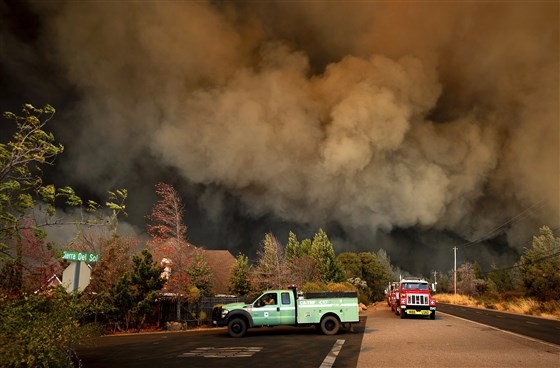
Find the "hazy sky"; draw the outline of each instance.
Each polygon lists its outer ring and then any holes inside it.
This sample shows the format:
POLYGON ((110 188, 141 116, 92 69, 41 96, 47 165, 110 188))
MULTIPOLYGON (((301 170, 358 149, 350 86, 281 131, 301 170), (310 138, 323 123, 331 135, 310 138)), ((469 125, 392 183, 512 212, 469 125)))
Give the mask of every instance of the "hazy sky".
POLYGON ((91 195, 103 195, 108 189, 129 188, 130 223, 140 232, 145 230, 144 218, 155 203, 154 184, 161 180, 174 185, 185 201, 189 240, 198 245, 251 254, 268 231, 284 241, 291 229, 301 240, 324 228, 338 251, 375 251, 384 247, 395 264, 413 272, 451 269, 454 245, 460 247, 460 260, 511 266, 540 226, 547 225, 559 233, 559 3, 555 1, 508 2, 260 1, 68 1, 2 2, 0 6, 0 75, 2 111, 18 111, 22 103, 51 104, 59 111, 51 128, 66 148, 52 177, 58 184, 76 186, 91 195))

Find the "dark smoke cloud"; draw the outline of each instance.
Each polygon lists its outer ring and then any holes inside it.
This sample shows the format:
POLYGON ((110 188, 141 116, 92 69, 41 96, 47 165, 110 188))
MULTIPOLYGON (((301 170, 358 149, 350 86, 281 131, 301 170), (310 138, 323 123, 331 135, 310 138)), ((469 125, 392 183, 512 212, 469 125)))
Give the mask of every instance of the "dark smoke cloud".
POLYGON ((143 230, 143 219, 155 201, 153 187, 157 181, 168 181, 185 195, 190 241, 204 246, 251 253, 268 230, 283 238, 289 230, 308 238, 321 226, 331 237, 338 251, 386 249, 395 264, 417 273, 452 267, 452 247, 482 238, 488 241, 464 248, 464 260, 510 265, 540 225, 559 228, 559 5, 553 2, 479 3, 302 2, 57 2, 4 3, 3 18, 12 20, 1 28, 2 77, 8 85, 33 91, 12 93, 52 103, 60 102, 58 134, 69 150, 60 162, 64 184, 73 183, 99 195, 109 188, 130 188, 131 221, 143 230), (16 8, 29 16, 12 19, 16 8))

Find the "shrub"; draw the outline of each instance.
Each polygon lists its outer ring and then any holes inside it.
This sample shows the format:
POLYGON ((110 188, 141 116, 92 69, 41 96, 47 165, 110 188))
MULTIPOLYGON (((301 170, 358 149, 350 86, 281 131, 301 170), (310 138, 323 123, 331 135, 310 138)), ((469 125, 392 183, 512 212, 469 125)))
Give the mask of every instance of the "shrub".
POLYGON ((16 297, 4 295, 0 295, 0 367, 60 367, 68 365, 69 353, 69 347, 72 341, 76 342, 96 329, 83 328, 78 325, 79 311, 80 307, 75 305, 72 300, 72 296, 67 294, 63 288, 52 290, 48 293, 27 294, 16 297))

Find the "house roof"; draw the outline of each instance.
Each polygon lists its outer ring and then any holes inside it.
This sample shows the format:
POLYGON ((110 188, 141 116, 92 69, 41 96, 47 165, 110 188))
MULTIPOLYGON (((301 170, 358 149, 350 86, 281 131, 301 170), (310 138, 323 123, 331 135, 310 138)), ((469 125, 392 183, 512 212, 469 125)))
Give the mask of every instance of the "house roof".
MULTIPOLYGON (((209 267, 213 272, 214 276, 212 282, 213 294, 229 294, 228 287, 231 270, 237 259, 231 254, 229 250, 209 250, 195 245, 191 243, 187 242, 187 247, 186 254, 190 256, 194 255, 197 252, 202 252, 207 262, 209 267)), ((175 241, 170 239, 169 242, 175 241)), ((170 263, 172 264, 172 258, 170 263)))
POLYGON ((208 265, 214 274, 213 283, 213 290, 214 294, 229 294, 228 287, 231 269, 235 263, 235 257, 227 250, 211 250, 201 249, 208 263, 208 265))

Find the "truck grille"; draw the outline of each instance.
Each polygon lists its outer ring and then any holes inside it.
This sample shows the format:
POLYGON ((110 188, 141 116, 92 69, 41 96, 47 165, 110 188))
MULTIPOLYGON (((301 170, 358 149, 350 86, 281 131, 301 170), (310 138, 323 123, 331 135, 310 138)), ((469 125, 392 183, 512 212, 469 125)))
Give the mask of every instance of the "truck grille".
POLYGON ((423 294, 407 294, 407 305, 428 305, 428 296, 423 294))

